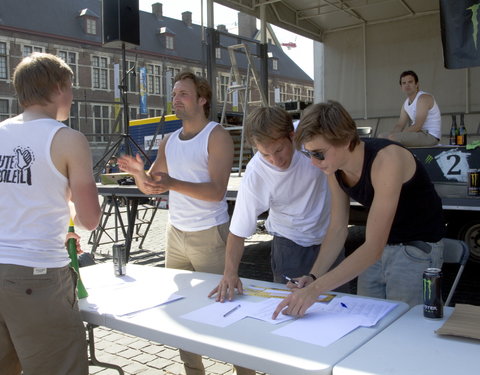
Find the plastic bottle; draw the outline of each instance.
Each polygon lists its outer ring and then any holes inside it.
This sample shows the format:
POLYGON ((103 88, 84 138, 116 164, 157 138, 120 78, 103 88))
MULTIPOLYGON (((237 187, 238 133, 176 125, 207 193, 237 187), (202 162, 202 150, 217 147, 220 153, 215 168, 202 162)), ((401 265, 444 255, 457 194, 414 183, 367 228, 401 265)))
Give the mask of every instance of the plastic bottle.
MULTIPOLYGON (((80 276, 77 252, 76 240, 74 238, 70 238, 67 243, 67 247, 69 256, 71 260, 70 264, 74 269, 77 273, 78 277, 77 286, 77 295, 79 299, 82 299, 88 297, 88 293, 82 281, 80 276)), ((68 230, 69 233, 74 233, 74 223, 70 218, 70 222, 68 230)))

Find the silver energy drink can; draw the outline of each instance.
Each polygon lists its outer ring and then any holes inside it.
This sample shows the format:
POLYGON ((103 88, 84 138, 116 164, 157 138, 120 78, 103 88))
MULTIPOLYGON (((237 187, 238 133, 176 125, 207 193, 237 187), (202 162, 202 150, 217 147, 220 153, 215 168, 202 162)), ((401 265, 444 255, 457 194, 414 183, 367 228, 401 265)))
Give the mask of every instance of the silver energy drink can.
POLYGON ((438 319, 443 317, 443 305, 441 285, 442 281, 442 276, 441 269, 437 268, 427 268, 423 274, 423 283, 424 317, 434 319, 438 319))
POLYGON ((114 271, 115 275, 118 276, 122 276, 126 274, 126 248, 125 244, 114 244, 112 248, 113 257, 114 271))

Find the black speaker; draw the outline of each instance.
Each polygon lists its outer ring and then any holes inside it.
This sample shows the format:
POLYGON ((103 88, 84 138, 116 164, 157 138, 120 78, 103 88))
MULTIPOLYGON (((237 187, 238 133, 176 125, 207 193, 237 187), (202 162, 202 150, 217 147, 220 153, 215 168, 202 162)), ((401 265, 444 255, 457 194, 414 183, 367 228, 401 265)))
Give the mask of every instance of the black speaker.
POLYGON ((103 44, 112 47, 121 47, 123 43, 129 47, 140 44, 139 17, 139 0, 102 0, 103 29, 103 44))

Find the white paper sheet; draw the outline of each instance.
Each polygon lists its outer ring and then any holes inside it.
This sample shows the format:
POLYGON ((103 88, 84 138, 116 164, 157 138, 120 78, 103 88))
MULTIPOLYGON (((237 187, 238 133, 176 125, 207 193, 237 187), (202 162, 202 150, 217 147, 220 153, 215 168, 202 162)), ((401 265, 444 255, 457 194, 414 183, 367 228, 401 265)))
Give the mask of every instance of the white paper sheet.
POLYGON ((183 318, 219 327, 226 327, 246 317, 252 311, 252 307, 255 303, 243 301, 244 300, 233 300, 235 301, 213 302, 208 305, 181 316, 183 318), (224 315, 235 308, 236 309, 229 314, 225 316, 224 315))
POLYGON ((368 327, 374 325, 397 305, 397 303, 380 300, 376 300, 364 298, 345 296, 342 297, 334 300, 324 307, 324 311, 333 312, 338 314, 351 315, 349 316, 356 315, 362 316, 362 320, 361 325, 368 327))
POLYGON ((153 292, 151 285, 139 283, 127 283, 129 282, 115 285, 109 288, 96 288, 88 289, 89 295, 87 298, 88 306, 87 308, 92 311, 98 311, 103 314, 108 314, 117 316, 121 316, 131 314, 183 298, 183 296, 165 291, 160 288, 156 288, 153 292), (96 306, 101 304, 102 308, 96 306))
POLYGON ((272 333, 298 340, 322 346, 327 346, 336 341, 348 333, 361 326, 369 327, 374 325, 398 304, 380 300, 345 296, 335 299, 327 305, 317 303, 311 306, 304 317, 274 331, 272 333))
POLYGON ((355 329, 361 324, 361 317, 338 314, 322 311, 317 311, 319 312, 307 314, 302 318, 298 319, 291 323, 272 332, 272 333, 316 345, 327 346, 334 342, 355 329))
POLYGON ((277 324, 281 323, 285 321, 294 319, 294 317, 282 314, 281 314, 274 320, 271 318, 275 310, 279 303, 278 298, 269 298, 254 304, 251 311, 248 316, 250 317, 268 322, 272 324, 277 324))

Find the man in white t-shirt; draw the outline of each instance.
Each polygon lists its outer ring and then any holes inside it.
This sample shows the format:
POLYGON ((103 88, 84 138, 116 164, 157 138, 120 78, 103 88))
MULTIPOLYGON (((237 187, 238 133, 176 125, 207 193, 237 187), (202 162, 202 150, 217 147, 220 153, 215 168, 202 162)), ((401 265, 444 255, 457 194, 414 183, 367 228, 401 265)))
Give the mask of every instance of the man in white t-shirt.
POLYGON ((412 71, 406 71, 401 73, 399 82, 402 90, 407 97, 401 109, 400 117, 394 128, 390 132, 378 135, 379 138, 386 138, 400 143, 407 147, 424 146, 432 146, 438 144, 441 137, 441 115, 440 110, 434 98, 431 94, 419 90, 418 75, 412 71))
POLYGON ((238 193, 227 242, 224 275, 218 286, 208 296, 216 295, 217 301, 232 300, 236 288, 240 294, 244 291, 238 275, 238 268, 244 249, 245 238, 251 236, 255 231, 258 216, 264 212, 269 211, 266 228, 274 236, 272 241, 271 262, 275 282, 285 282, 287 277, 291 278, 300 277, 309 273, 318 254, 329 223, 330 197, 327 180, 322 171, 312 165, 309 159, 296 150, 293 144, 294 127, 290 115, 284 110, 278 107, 265 107, 254 109, 246 120, 245 129, 247 141, 258 150, 248 165, 238 193))

